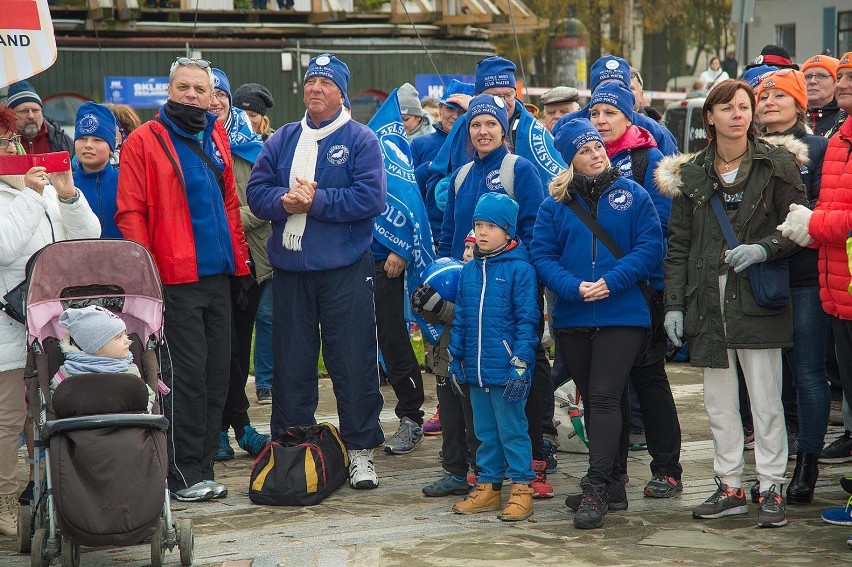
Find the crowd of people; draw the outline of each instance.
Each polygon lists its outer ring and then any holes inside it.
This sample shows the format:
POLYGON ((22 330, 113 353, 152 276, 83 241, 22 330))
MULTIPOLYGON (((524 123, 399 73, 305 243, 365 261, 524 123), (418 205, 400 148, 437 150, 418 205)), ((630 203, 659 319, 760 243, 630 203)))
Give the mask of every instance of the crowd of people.
MULTIPOLYGON (((627 509, 627 456, 638 431, 652 459, 644 497, 671 498, 683 491, 680 423, 665 367, 667 352, 688 343, 690 364, 703 369, 705 405, 713 439, 717 490, 691 512, 694 518, 709 519, 748 512, 743 451, 754 448, 758 481, 749 489, 761 528, 787 525, 786 505, 812 502, 820 462, 852 462, 852 410, 843 436, 825 446, 831 398, 827 366, 835 357, 845 398, 852 401, 852 278, 847 247, 852 169, 852 55, 811 57, 799 68, 780 47, 768 45, 740 78, 732 53, 702 74, 703 120, 709 142, 699 153, 684 156, 656 112, 644 105, 642 75, 621 57, 604 56, 590 67, 591 99, 582 107, 577 89, 560 85, 541 96, 542 109, 520 100, 513 62, 495 55, 478 62, 473 85, 452 80, 438 99, 422 99, 408 82, 395 91, 426 227, 421 227, 436 255, 465 263, 452 295, 425 282, 412 290, 403 275, 420 268, 382 237, 376 217, 388 213, 388 182, 378 136, 348 113, 349 67, 333 54, 317 54, 308 64, 303 83, 304 118, 272 130, 267 114, 275 100, 267 87, 253 82, 232 90, 227 74, 204 59, 177 57, 169 71, 168 99, 145 124, 127 107, 86 102, 78 109, 73 140, 43 114, 42 100, 29 82, 15 83, 0 110, 0 153, 70 152, 73 171, 49 173, 42 166, 0 181, 0 296, 24 279, 25 263, 40 248, 56 240, 103 237, 136 240, 152 253, 163 284, 166 340, 161 348, 170 452, 168 486, 172 497, 188 503, 228 497, 228 487, 216 481, 214 463, 235 458, 230 431, 241 449, 254 456, 289 426, 313 423, 317 406, 320 350, 334 389, 352 489, 378 488, 374 449, 397 455, 411 453, 426 434, 442 434, 442 475, 421 488, 426 497, 465 496, 451 507, 459 515, 498 511, 503 522, 530 518, 535 499, 555 496, 546 474, 556 469, 558 438, 553 419, 554 387, 571 378, 583 401, 589 442, 588 471, 566 502, 578 529, 600 528, 607 512, 627 509), (430 420, 423 412, 426 385, 409 340, 407 305, 423 320, 439 326, 430 354, 439 406, 430 420), (271 405, 270 436, 259 433, 249 419, 246 389, 253 347, 257 403, 271 405), (397 398, 398 429, 387 441, 379 420, 383 371, 397 398), (551 367, 544 345, 549 336, 556 355, 551 367), (501 490, 506 479, 512 484, 505 504, 501 490)), ((18 503, 32 498, 32 483, 19 495, 16 465, 20 434, 31 432, 24 401, 25 330, 20 322, 0 314, 0 534, 15 534, 18 503)), ((121 321, 95 308, 63 315, 69 355, 127 369, 127 341, 121 321)), ((852 525, 851 503, 822 514, 827 522, 852 525)))

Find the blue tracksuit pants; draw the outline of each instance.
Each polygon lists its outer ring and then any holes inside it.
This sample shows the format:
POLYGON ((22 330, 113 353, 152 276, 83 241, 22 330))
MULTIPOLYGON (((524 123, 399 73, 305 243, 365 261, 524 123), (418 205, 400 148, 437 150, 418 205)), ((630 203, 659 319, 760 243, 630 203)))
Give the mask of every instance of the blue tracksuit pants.
POLYGON ((532 470, 532 448, 529 434, 524 402, 508 403, 503 396, 504 388, 500 387, 483 388, 471 386, 469 390, 476 436, 481 443, 476 453, 476 463, 479 470, 478 483, 502 483, 505 470, 514 483, 528 483, 536 476, 532 470))

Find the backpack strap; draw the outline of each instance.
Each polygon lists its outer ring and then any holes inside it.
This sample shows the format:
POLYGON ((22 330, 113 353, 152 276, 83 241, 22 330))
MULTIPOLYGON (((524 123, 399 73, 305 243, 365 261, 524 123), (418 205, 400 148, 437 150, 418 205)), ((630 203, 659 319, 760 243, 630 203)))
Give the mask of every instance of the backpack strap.
POLYGON ((473 166, 473 161, 470 161, 459 168, 458 173, 456 176, 454 184, 454 194, 457 194, 460 188, 473 166))
POLYGON ((631 167, 634 181, 644 187, 645 177, 647 173, 649 148, 644 147, 631 150, 631 167))
POLYGON ((514 185, 515 173, 514 168, 519 156, 515 154, 509 153, 503 159, 500 167, 499 174, 500 181, 509 197, 515 200, 514 185))

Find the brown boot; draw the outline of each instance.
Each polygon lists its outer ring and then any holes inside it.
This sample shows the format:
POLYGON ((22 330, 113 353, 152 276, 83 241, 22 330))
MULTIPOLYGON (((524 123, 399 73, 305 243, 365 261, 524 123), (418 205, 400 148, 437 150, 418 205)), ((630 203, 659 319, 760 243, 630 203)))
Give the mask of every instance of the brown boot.
MULTIPOLYGON (((10 494, 6 495, 0 495, 0 534, 13 537, 17 536, 17 527, 19 503, 16 494, 10 494)), ((499 510, 499 501, 498 508, 499 510)))
POLYGON ((479 483, 474 490, 468 495, 464 501, 458 503, 453 506, 453 512, 460 514, 472 514, 500 510, 501 506, 501 492, 500 488, 495 489, 493 484, 489 483, 479 483))
POLYGON ((529 518, 533 513, 533 504, 532 500, 533 494, 533 489, 529 484, 513 483, 511 489, 511 494, 504 509, 497 517, 503 521, 520 521, 529 518))

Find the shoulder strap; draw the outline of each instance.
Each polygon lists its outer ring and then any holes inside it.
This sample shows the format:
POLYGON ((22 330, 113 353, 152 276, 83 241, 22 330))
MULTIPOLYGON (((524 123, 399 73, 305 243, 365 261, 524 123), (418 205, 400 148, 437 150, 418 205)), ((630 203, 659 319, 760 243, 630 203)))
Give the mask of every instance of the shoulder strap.
POLYGON ((647 172, 648 164, 648 157, 649 149, 646 147, 631 150, 631 167, 634 181, 640 185, 644 186, 644 183, 647 172))
MULTIPOLYGON (((208 155, 204 152, 199 144, 192 143, 183 136, 176 133, 171 139, 177 139, 185 145, 203 161, 214 174, 224 198, 225 194, 225 184, 222 172, 218 169, 208 155)), ((171 129, 159 116, 154 119, 170 131, 171 129)))
POLYGON ((515 174, 514 168, 519 156, 515 154, 509 153, 503 158, 499 171, 499 175, 500 181, 509 197, 515 200, 514 184, 515 174))
POLYGON ((473 161, 470 161, 459 168, 458 174, 455 179, 454 188, 454 193, 457 194, 460 188, 473 166, 473 161))
POLYGON ((728 244, 729 248, 733 249, 740 244, 730 223, 718 193, 714 193, 709 200, 728 244))
POLYGON ((611 252, 617 259, 621 259, 625 255, 623 251, 606 231, 598 222, 580 203, 577 198, 572 198, 566 203, 576 215, 593 233, 611 252))
POLYGON ((186 191, 186 186, 182 171, 176 162, 165 141, 158 131, 150 129, 157 139, 174 169, 182 188, 186 191))

